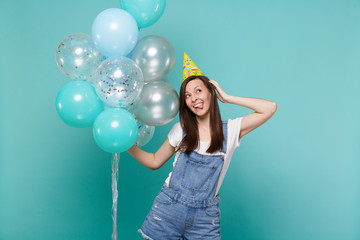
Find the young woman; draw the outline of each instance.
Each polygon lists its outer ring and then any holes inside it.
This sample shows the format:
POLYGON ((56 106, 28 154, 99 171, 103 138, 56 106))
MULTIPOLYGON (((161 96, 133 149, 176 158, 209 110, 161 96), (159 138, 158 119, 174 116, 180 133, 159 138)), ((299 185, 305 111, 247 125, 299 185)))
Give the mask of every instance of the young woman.
POLYGON ((267 121, 275 112, 277 107, 276 103, 261 99, 232 96, 227 94, 216 81, 209 79, 205 76, 190 76, 183 81, 180 91, 180 123, 175 124, 164 143, 155 154, 146 152, 134 145, 127 152, 146 167, 154 170, 159 168, 176 153, 173 170, 169 175, 156 198, 139 232, 147 239, 157 240, 188 239, 221 239, 220 230, 220 213, 219 206, 220 198, 218 192, 228 167, 235 148, 239 146, 241 138, 267 121), (253 109, 255 112, 246 116, 222 122, 217 99, 224 103, 230 103, 253 109))

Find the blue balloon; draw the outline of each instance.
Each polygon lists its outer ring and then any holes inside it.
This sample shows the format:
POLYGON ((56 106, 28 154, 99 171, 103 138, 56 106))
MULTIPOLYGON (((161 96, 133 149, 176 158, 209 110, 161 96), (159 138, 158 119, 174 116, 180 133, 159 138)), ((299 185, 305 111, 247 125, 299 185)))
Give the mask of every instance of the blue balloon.
POLYGON ((105 151, 111 153, 119 153, 123 152, 127 150, 134 144, 137 139, 138 133, 138 127, 136 121, 134 117, 131 113, 124 109, 120 108, 109 108, 98 115, 94 123, 93 128, 93 134, 95 141, 100 148, 105 151))
POLYGON ((100 51, 101 53, 107 57, 116 56, 125 56, 129 54, 134 48, 137 42, 138 38, 138 27, 136 22, 132 15, 126 11, 118 8, 111 8, 103 11, 96 17, 92 25, 92 38, 96 46, 100 51))
POLYGON ((93 86, 88 83, 84 81, 71 81, 63 86, 59 91, 56 97, 56 109, 58 114, 63 121, 67 124, 73 127, 82 128, 91 126, 98 115, 102 112, 104 107, 103 103, 97 95, 93 86))
POLYGON ((125 10, 131 14, 135 19, 139 28, 144 28, 148 27, 156 22, 162 15, 165 9, 166 4, 166 0, 120 0, 120 4, 121 8, 125 10))

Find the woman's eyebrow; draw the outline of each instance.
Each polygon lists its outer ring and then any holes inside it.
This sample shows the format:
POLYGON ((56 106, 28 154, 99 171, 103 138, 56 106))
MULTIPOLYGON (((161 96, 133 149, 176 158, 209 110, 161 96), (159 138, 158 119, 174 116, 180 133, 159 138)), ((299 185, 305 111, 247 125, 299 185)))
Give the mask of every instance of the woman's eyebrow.
MULTIPOLYGON (((197 89, 195 88, 199 87, 201 86, 197 85, 192 89, 197 89)), ((186 94, 188 91, 185 91, 186 94)))

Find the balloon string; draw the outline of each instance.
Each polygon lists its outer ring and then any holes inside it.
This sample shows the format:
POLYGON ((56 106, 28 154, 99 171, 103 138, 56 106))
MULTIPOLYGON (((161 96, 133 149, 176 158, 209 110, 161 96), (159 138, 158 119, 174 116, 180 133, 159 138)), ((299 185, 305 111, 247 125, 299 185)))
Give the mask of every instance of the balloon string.
POLYGON ((112 211, 113 227, 112 240, 117 240, 117 205, 118 195, 117 184, 119 175, 118 170, 118 166, 120 155, 119 153, 114 153, 116 154, 112 154, 112 198, 113 200, 112 211))

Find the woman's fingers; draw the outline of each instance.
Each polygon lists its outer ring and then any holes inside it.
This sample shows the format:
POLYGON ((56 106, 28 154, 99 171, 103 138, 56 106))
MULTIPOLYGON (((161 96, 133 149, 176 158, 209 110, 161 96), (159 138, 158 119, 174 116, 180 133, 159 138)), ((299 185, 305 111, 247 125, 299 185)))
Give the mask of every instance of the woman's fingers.
POLYGON ((209 81, 215 86, 215 87, 217 91, 221 94, 222 93, 226 93, 224 91, 216 81, 212 80, 209 81))
POLYGON ((211 83, 217 87, 218 86, 220 85, 215 81, 214 80, 210 80, 210 84, 211 83))
POLYGON ((217 98, 222 102, 224 102, 224 100, 220 94, 216 94, 217 98))
POLYGON ((210 83, 214 86, 217 91, 219 91, 220 87, 218 83, 216 81, 212 80, 210 80, 210 83))
POLYGON ((210 79, 210 83, 214 85, 218 99, 222 102, 226 102, 226 101, 228 94, 222 89, 218 83, 219 82, 213 81, 215 80, 210 79))

